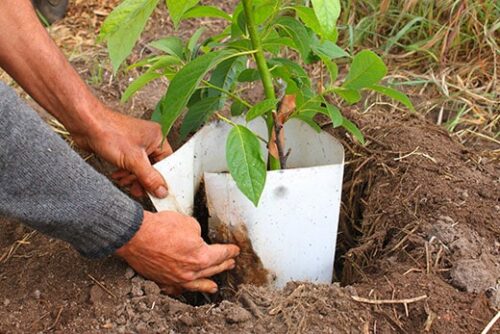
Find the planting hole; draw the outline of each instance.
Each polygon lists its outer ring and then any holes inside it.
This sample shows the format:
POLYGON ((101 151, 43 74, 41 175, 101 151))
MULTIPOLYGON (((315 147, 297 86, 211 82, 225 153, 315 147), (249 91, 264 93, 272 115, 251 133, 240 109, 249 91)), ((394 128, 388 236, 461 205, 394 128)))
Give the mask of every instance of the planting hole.
MULTIPOLYGON (((267 285, 273 279, 272 275, 264 268, 258 256, 254 251, 251 243, 246 234, 246 230, 230 231, 226 228, 216 231, 209 231, 209 220, 210 216, 208 210, 204 184, 202 181, 194 197, 193 215, 200 224, 203 238, 208 244, 219 243, 236 243, 241 249, 241 253, 237 260, 237 268, 230 272, 223 273, 213 277, 219 287, 219 291, 213 295, 189 292, 182 295, 179 300, 195 306, 209 304, 217 304, 226 299, 230 299, 236 295, 239 284, 267 285)), ((367 182, 357 182, 354 196, 349 196, 350 192, 344 191, 337 238, 335 263, 333 281, 346 285, 356 282, 360 277, 353 265, 350 252, 357 249, 362 234, 355 227, 361 223, 363 216, 363 209, 361 197, 366 196, 367 182)), ((352 174, 352 167, 346 165, 344 190, 352 184, 348 181, 352 174)))

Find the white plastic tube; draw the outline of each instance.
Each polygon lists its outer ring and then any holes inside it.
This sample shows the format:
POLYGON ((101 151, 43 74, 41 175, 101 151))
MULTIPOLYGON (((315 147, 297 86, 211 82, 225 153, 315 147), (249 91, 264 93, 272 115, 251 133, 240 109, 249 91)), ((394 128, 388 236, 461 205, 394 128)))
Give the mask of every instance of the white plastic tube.
MULTIPOLYGON (((245 224, 254 249, 264 265, 276 278, 274 285, 281 288, 290 280, 329 283, 332 279, 344 164, 344 153, 342 145, 328 133, 318 133, 303 122, 291 120, 285 124, 285 140, 286 150, 292 150, 285 170, 268 172, 266 185, 257 208, 240 192, 227 170, 225 155, 225 141, 232 126, 219 122, 207 125, 170 157, 155 165, 168 182, 170 195, 165 201, 152 197, 153 202, 158 210, 174 210, 187 214, 192 214, 194 195, 199 184, 204 177, 211 224, 223 222, 230 225, 245 224)), ((254 131, 264 137, 266 133, 265 123, 257 121, 247 125, 254 131)))

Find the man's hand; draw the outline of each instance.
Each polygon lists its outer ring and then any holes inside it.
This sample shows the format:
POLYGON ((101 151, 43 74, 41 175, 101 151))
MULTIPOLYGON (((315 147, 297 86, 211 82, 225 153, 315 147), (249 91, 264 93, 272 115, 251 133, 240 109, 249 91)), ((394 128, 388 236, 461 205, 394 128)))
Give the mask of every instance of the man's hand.
POLYGON ((73 137, 76 143, 82 148, 93 152, 120 169, 111 176, 122 186, 130 186, 131 194, 137 197, 144 195, 143 189, 153 193, 156 197, 163 198, 167 196, 167 186, 160 173, 153 168, 151 164, 161 160, 172 153, 172 149, 166 140, 162 145, 162 133, 159 124, 126 116, 109 110, 105 109, 100 113, 100 118, 94 127, 88 128, 83 132, 74 132, 73 137))
POLYGON ((138 120, 112 112, 101 103, 92 93, 51 39, 37 17, 31 0, 20 0, 16 1, 0 1, 0 67, 6 71, 46 110, 63 123, 79 145, 94 152, 124 171, 117 175, 120 184, 130 185, 133 195, 141 195, 142 187, 159 197, 165 197, 167 192, 165 181, 152 167, 150 161, 155 162, 163 158, 171 152, 169 145, 160 146, 162 137, 159 125, 150 122, 138 120))
POLYGON ((154 214, 146 211, 144 215, 144 220, 139 230, 129 242, 118 250, 116 254, 123 258, 138 272, 145 277, 156 282, 169 294, 178 294, 185 290, 212 293, 217 292, 217 284, 208 278, 226 270, 234 269, 235 263, 234 259, 239 253, 239 248, 234 245, 207 245, 201 237, 201 228, 195 219, 173 212, 162 212, 154 214))

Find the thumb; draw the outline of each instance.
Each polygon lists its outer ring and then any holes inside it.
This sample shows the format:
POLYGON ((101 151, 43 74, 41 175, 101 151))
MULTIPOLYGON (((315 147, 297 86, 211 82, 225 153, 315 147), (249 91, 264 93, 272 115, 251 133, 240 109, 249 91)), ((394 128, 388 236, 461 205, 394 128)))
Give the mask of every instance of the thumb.
POLYGON ((134 160, 131 167, 131 172, 136 175, 139 182, 146 190, 154 195, 159 198, 163 198, 167 197, 168 193, 166 182, 158 171, 152 167, 151 163, 148 158, 145 152, 142 152, 139 158, 134 160))

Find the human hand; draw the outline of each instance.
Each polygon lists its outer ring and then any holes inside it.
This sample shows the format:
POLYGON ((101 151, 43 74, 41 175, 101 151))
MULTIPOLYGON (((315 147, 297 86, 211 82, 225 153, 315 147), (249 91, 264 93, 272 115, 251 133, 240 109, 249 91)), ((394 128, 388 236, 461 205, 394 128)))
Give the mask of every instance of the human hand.
POLYGON ((161 288, 169 294, 178 294, 185 290, 212 293, 217 292, 217 284, 208 278, 224 271, 233 269, 235 265, 235 257, 239 255, 239 248, 234 245, 209 245, 204 242, 201 236, 201 228, 195 219, 178 213, 169 211, 157 213, 152 213, 145 211, 143 223, 139 230, 130 241, 115 253, 126 260, 130 266, 143 276, 158 283, 161 288))
POLYGON ((93 152, 118 168, 117 172, 113 173, 112 177, 116 180, 120 186, 129 186, 132 196, 140 197, 144 195, 144 189, 152 193, 157 197, 162 198, 166 197, 168 193, 165 181, 159 172, 152 167, 152 163, 158 162, 173 152, 166 139, 162 145, 163 136, 160 125, 154 122, 142 120, 120 114, 105 108, 98 113, 100 115, 95 125, 84 132, 73 133, 73 138, 79 147, 93 152))

